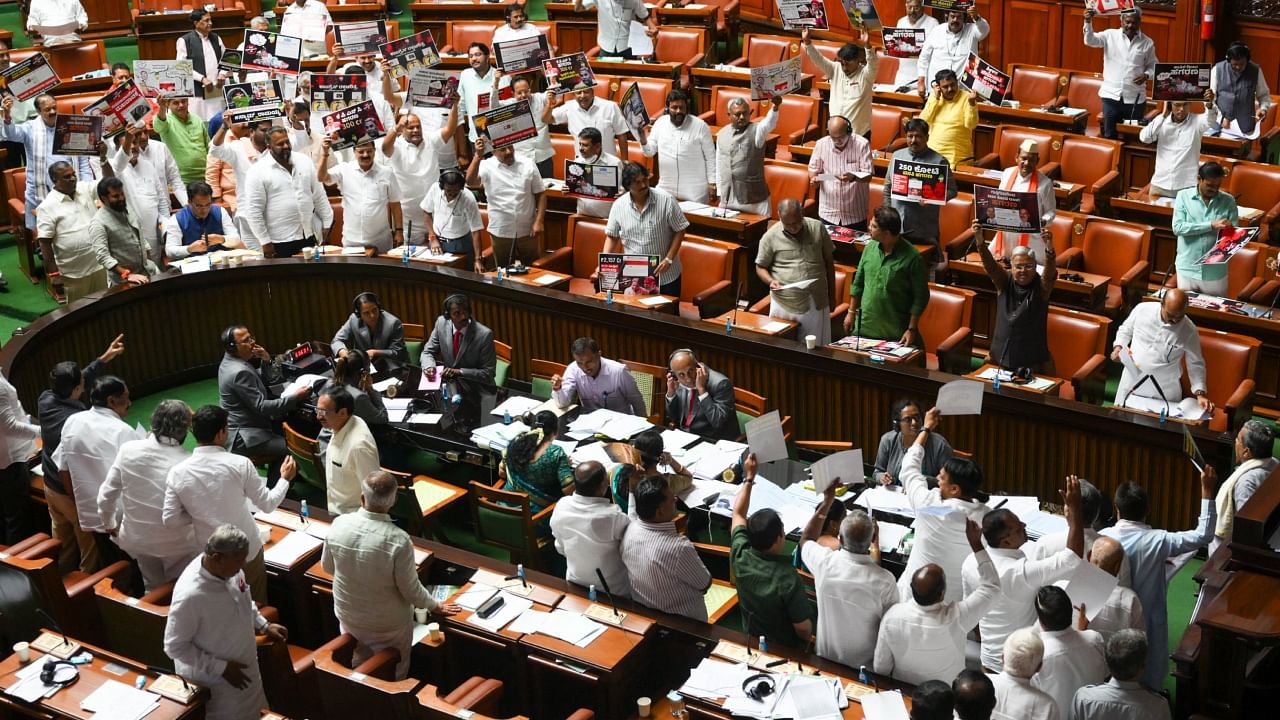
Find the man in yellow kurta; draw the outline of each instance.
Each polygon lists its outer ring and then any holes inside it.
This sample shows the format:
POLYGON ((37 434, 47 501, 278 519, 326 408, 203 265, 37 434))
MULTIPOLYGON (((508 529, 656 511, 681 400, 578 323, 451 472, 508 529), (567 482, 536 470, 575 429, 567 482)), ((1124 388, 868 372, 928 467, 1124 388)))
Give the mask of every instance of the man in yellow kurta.
POLYGON ((978 121, 976 108, 977 96, 971 92, 961 89, 955 71, 944 69, 937 73, 935 80, 936 91, 929 96, 920 116, 930 127, 930 147, 947 159, 953 168, 963 164, 973 164, 973 133, 978 121))

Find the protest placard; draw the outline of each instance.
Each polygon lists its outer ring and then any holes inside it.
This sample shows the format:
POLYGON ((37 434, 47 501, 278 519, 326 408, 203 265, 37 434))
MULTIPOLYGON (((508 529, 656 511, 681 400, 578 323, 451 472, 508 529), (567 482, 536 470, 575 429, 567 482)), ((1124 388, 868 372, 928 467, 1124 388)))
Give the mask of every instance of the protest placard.
POLYGON ((43 53, 37 52, 23 61, 12 64, 8 67, 0 70, 0 87, 20 100, 28 100, 59 85, 61 81, 43 53))
POLYGON ((598 263, 598 277, 601 291, 621 292, 628 295, 658 295, 660 290, 656 269, 660 258, 655 255, 613 254, 600 253, 598 263))
POLYGON ((778 96, 784 95, 799 89, 801 81, 801 57, 797 56, 781 62, 761 67, 750 67, 751 100, 766 100, 778 96))
POLYGON ((882 30, 886 55, 897 58, 916 58, 920 55, 925 39, 926 32, 922 29, 908 28, 886 28, 882 30))
POLYGON ((891 162, 889 173, 891 197, 896 200, 915 202, 922 200, 927 204, 945 205, 946 201, 946 180, 948 171, 946 165, 917 162, 895 158, 891 162))
POLYGON ((540 67, 542 63, 551 57, 551 51, 546 36, 540 33, 533 36, 507 41, 494 43, 494 52, 498 68, 507 73, 515 73, 540 67))
POLYGON ((869 32, 882 29, 882 23, 874 3, 870 0, 842 0, 842 4, 849 19, 851 27, 864 29, 869 32))
POLYGON ((382 20, 336 24, 334 28, 335 44, 340 46, 342 56, 351 57, 377 54, 381 45, 388 43, 389 37, 386 21, 382 20))
POLYGON ((594 74, 584 53, 579 52, 569 55, 550 58, 542 63, 548 89, 554 89, 557 94, 565 94, 575 90, 594 86, 596 83, 594 74))
POLYGON ((612 200, 618 196, 620 183, 618 166, 609 165, 594 165, 566 159, 565 164, 566 194, 576 197, 598 200, 612 200))
POLYGON ((1258 227, 1227 227, 1219 230, 1216 242, 1195 264, 1200 265, 1209 265, 1226 263, 1232 256, 1246 244, 1256 239, 1260 231, 1258 227))
POLYGON ((1183 101, 1202 100, 1210 85, 1212 65, 1207 63, 1156 63, 1153 85, 1152 99, 1159 101, 1183 101))
POLYGON ((101 131, 104 138, 110 138, 124 131, 127 127, 143 123, 153 108, 133 80, 111 88, 103 97, 83 108, 83 114, 100 116, 104 119, 101 131))
POLYGON ((651 120, 639 89, 638 84, 633 82, 621 98, 619 106, 624 118, 634 137, 638 138, 641 129, 651 124, 651 120))
POLYGON ((1002 104, 1009 91, 1010 76, 995 66, 982 59, 976 54, 970 53, 969 58, 958 79, 962 85, 972 91, 980 98, 996 105, 1002 104))
POLYGON ((244 49, 242 53, 241 66, 246 70, 274 71, 285 74, 299 74, 301 67, 302 41, 299 37, 265 31, 246 29, 244 37, 244 49))
POLYGON ((252 123, 286 116, 284 101, 279 81, 274 79, 224 85, 223 91, 228 111, 228 121, 233 124, 252 123))
POLYGON ((829 25, 823 0, 776 0, 785 29, 799 29, 803 28, 828 29, 829 25))
POLYGON ((380 46, 379 50, 390 66, 392 78, 397 79, 410 76, 415 69, 432 67, 440 63, 440 57, 430 30, 424 30, 411 36, 392 41, 380 46))
POLYGON ((96 115, 66 114, 58 114, 55 120, 52 153, 56 155, 79 156, 98 156, 97 144, 102 136, 103 117, 96 115))
POLYGON ((323 121, 325 133, 333 138, 331 145, 332 150, 341 150, 382 137, 385 133, 372 101, 366 100, 352 106, 326 114, 323 121))
POLYGON ((507 105, 476 115, 474 119, 477 129, 488 137, 491 148, 501 148, 537 136, 537 128, 527 100, 507 105))
POLYGON ((452 107, 453 97, 457 92, 459 77, 457 73, 426 68, 418 68, 409 76, 408 95, 409 103, 413 106, 447 108, 452 107))
POLYGON ((311 112, 321 115, 350 107, 368 99, 367 77, 361 74, 352 75, 344 74, 319 74, 311 76, 312 87, 311 98, 311 112))
POLYGON ((974 185, 974 197, 976 216, 981 226, 989 229, 1021 233, 1039 233, 1042 227, 1037 193, 1033 192, 1019 192, 994 188, 982 185, 974 185))

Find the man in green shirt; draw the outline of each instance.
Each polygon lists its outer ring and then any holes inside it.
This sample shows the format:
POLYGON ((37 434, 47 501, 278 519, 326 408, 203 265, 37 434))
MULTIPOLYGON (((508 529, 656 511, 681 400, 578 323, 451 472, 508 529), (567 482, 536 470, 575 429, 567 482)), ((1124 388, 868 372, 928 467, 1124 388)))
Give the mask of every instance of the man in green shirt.
POLYGON ((207 123, 199 117, 189 112, 188 98, 158 98, 158 110, 153 122, 153 128, 174 157, 184 184, 204 180, 209 142, 207 123))
POLYGON ((789 555, 782 554, 786 533, 778 513, 771 509, 761 509, 747 517, 757 466, 755 455, 750 453, 743 464, 743 483, 734 501, 731 528, 732 537, 730 559, 747 632, 751 636, 763 635, 768 640, 796 648, 804 648, 811 636, 813 611, 789 555))
POLYGON ((1225 171, 1219 163, 1210 161, 1201 165, 1198 171, 1197 187, 1180 190, 1175 198, 1172 229, 1177 237, 1177 251, 1175 261, 1177 273, 1177 285, 1180 289, 1220 296, 1227 295, 1227 262, 1196 264, 1216 244, 1220 230, 1232 227, 1239 221, 1238 207, 1233 196, 1220 190, 1225 171))
POLYGON ((869 228, 872 240, 865 245, 852 285, 850 305, 844 321, 845 332, 854 332, 861 337, 895 341, 918 347, 922 344, 917 324, 929 300, 927 268, 918 250, 909 242, 900 237, 901 219, 897 210, 887 206, 875 209, 869 228))

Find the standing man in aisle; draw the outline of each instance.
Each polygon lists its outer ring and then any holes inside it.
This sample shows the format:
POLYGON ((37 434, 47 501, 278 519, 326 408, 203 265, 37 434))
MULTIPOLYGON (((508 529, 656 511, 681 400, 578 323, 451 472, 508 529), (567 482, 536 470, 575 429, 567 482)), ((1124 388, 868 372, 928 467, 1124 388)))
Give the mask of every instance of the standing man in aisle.
POLYGON ((1140 120, 1144 112, 1147 82, 1154 76, 1157 59, 1153 41, 1141 31, 1141 9, 1135 4, 1133 8, 1122 13, 1119 27, 1095 32, 1091 23, 1096 11, 1089 7, 1084 10, 1084 42, 1085 46, 1103 49, 1103 84, 1099 94, 1102 99, 1103 114, 1101 126, 1102 138, 1117 139, 1116 124, 1123 120, 1140 120))
POLYGON ((816 336, 819 347, 831 341, 831 309, 835 304, 835 281, 834 244, 821 220, 804 217, 801 203, 792 197, 779 201, 778 208, 779 220, 761 237, 755 263, 757 276, 770 288, 770 316, 799 322, 801 338, 810 335, 816 336), (811 282, 807 287, 786 287, 803 281, 811 282))

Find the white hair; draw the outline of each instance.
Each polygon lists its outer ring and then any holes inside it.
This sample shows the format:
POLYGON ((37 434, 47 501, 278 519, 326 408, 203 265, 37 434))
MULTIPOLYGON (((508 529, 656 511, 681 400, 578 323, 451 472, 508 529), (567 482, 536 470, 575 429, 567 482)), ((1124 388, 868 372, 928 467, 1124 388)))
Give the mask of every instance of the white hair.
POLYGON ((1022 678, 1031 678, 1039 669, 1042 663, 1044 651, 1044 645, 1039 635, 1032 628, 1024 628, 1015 631, 1006 638, 1003 650, 1003 666, 1010 676, 1022 678))
POLYGON ((367 510, 380 513, 389 512, 395 504, 398 488, 398 484, 391 474, 381 469, 370 473, 361 483, 362 496, 367 510))
POLYGON ((1024 255, 1029 256, 1033 263, 1037 261, 1035 253, 1029 246, 1019 245, 1015 245, 1011 251, 1010 256, 1011 261, 1015 256, 1024 255))

